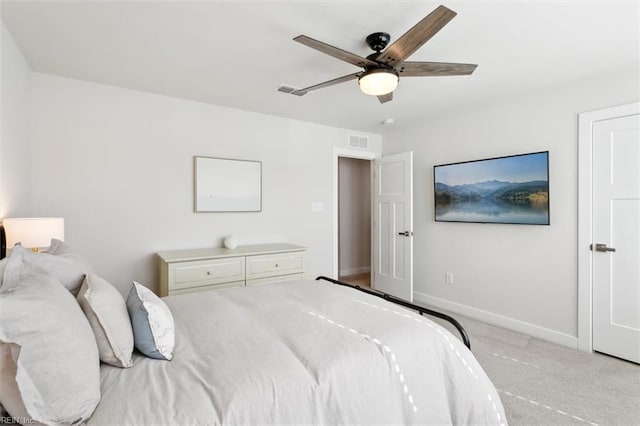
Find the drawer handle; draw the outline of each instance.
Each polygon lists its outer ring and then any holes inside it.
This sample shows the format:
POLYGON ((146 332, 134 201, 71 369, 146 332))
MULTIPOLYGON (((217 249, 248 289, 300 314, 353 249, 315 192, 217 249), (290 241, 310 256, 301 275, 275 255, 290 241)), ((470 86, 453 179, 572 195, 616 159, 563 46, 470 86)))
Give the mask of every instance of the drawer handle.
POLYGON ((275 267, 279 267, 279 264, 277 263, 276 262, 275 267))
POLYGON ((211 272, 209 271, 206 272, 207 275, 211 275, 211 272))

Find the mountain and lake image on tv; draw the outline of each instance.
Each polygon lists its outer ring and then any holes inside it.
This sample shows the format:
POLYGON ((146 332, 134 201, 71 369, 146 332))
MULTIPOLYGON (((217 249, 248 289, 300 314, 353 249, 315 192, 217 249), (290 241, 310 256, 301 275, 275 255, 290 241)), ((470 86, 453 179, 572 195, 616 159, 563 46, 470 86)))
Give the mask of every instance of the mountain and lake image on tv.
POLYGON ((443 222, 462 222, 549 225, 549 190, 548 151, 540 152, 440 165, 434 166, 435 200, 435 220, 443 222))

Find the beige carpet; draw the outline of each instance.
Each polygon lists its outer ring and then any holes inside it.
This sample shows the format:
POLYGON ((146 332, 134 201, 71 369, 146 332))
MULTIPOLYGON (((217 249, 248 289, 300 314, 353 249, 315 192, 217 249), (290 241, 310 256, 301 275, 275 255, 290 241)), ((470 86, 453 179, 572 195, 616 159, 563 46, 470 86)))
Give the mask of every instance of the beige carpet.
MULTIPOLYGON (((617 425, 640 426, 640 365, 601 354, 584 352, 557 345, 519 333, 506 330, 453 314, 463 325, 470 336, 472 351, 499 391, 510 426, 523 425, 617 425)), ((447 326, 456 335, 455 330, 447 326)))

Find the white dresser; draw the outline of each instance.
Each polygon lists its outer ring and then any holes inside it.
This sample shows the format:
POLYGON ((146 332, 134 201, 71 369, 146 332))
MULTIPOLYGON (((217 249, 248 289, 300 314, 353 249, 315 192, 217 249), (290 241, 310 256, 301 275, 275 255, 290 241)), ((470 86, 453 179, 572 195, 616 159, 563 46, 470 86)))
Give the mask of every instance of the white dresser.
POLYGON ((197 249, 166 251, 157 253, 160 260, 160 296, 172 295, 211 289, 218 289, 228 287, 258 285, 287 280, 302 279, 304 274, 304 259, 305 247, 284 243, 239 246, 235 249, 219 248, 197 249))

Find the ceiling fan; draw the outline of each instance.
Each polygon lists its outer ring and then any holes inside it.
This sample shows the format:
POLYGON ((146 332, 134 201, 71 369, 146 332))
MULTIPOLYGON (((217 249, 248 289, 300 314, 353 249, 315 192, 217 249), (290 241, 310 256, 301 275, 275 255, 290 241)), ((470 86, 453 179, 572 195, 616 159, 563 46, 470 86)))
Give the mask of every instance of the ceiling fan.
POLYGON ((455 12, 441 5, 395 41, 387 47, 390 40, 390 34, 383 32, 377 32, 369 35, 366 39, 367 44, 374 52, 365 58, 303 35, 297 36, 293 40, 324 53, 364 69, 357 72, 301 89, 287 91, 293 95, 302 96, 312 91, 356 79, 362 91, 367 94, 377 96, 381 104, 393 100, 393 92, 397 86, 400 77, 444 76, 467 75, 472 73, 478 65, 470 64, 427 62, 406 62, 405 60, 431 38, 451 20, 456 16, 455 12))

